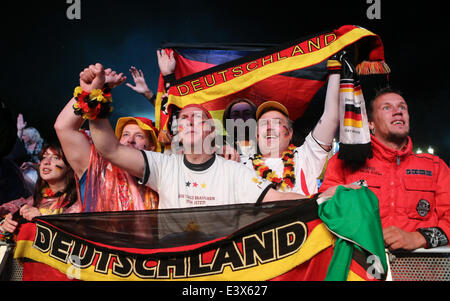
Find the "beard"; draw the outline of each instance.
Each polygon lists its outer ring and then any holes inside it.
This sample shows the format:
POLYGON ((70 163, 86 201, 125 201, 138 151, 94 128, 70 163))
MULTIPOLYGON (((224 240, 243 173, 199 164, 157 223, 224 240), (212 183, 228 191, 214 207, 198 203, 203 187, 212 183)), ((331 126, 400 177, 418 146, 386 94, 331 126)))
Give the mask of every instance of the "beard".
POLYGON ((409 136, 409 129, 403 132, 390 132, 387 137, 387 140, 399 145, 403 144, 406 141, 408 136, 409 136))

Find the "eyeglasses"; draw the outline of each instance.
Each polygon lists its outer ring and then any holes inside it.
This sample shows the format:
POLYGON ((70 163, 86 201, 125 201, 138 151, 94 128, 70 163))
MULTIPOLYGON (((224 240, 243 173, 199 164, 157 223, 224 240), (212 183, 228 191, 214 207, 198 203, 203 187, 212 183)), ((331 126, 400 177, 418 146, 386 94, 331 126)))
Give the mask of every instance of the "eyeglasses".
POLYGON ((287 124, 287 122, 286 122, 281 119, 259 119, 258 124, 259 127, 268 127, 269 124, 272 127, 283 127, 287 129, 288 129, 287 124))

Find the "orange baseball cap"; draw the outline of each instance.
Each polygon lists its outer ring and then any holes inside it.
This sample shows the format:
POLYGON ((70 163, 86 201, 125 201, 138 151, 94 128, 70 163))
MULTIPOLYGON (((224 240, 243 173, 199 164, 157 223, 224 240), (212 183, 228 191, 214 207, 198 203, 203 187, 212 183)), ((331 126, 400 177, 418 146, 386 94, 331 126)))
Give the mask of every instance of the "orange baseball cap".
POLYGON ((285 116, 289 118, 289 113, 286 107, 282 104, 276 101, 267 101, 258 106, 256 114, 256 120, 257 120, 265 113, 273 110, 278 111, 285 115, 285 116))
POLYGON ((131 121, 137 123, 140 128, 145 131, 150 131, 152 141, 155 146, 155 151, 157 152, 161 152, 161 146, 159 142, 158 141, 158 136, 159 132, 154 126, 152 120, 149 119, 144 117, 122 117, 117 120, 117 121, 115 129, 115 134, 118 140, 119 138, 120 140, 124 126, 131 121))

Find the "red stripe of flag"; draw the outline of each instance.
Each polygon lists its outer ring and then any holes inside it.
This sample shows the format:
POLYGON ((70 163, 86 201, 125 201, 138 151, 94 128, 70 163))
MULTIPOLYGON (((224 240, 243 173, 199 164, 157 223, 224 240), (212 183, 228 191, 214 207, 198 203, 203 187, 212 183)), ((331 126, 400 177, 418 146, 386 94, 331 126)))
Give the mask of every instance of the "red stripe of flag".
POLYGON ((346 111, 345 114, 344 118, 347 119, 351 119, 359 121, 362 121, 362 117, 361 114, 358 114, 354 112, 350 111, 346 111))

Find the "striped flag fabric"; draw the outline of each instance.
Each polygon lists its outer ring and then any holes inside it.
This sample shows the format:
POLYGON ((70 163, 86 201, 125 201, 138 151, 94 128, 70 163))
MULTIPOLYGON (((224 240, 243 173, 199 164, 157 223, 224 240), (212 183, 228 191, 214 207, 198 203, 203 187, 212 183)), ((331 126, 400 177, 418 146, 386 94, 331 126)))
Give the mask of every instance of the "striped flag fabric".
POLYGON ((275 100, 284 104, 288 109, 293 120, 302 116, 314 96, 326 82, 328 73, 326 63, 331 56, 348 47, 355 47, 355 58, 358 62, 357 69, 364 74, 383 72, 388 68, 384 61, 384 51, 380 38, 375 34, 361 27, 350 25, 346 25, 337 29, 271 47, 264 47, 249 49, 232 49, 226 50, 226 45, 220 49, 189 49, 185 47, 172 47, 166 51, 175 51, 175 57, 177 64, 175 71, 175 79, 168 92, 169 96, 167 100, 161 97, 164 92, 164 84, 161 76, 159 85, 155 116, 157 124, 160 130, 167 130, 172 110, 193 103, 201 104, 210 111, 214 119, 222 120, 223 111, 228 104, 237 98, 246 98, 258 105, 267 100, 275 100))
POLYGON ((384 248, 378 212, 366 204, 367 190, 356 191, 345 191, 345 197, 318 203, 316 198, 298 201, 286 201, 267 203, 257 206, 250 204, 159 210, 116 212, 104 212, 41 216, 32 223, 23 224, 18 235, 15 257, 24 260, 24 280, 65 280, 74 279, 90 281, 130 281, 236 281, 293 280, 297 281, 348 280, 374 280, 373 274, 382 280, 385 269, 378 274, 372 272, 373 262, 369 260, 374 256, 381 256, 378 251, 384 248), (348 225, 335 222, 344 220, 335 204, 353 211, 354 215, 348 225), (337 239, 351 244, 338 250, 348 250, 343 258, 342 252, 335 253, 337 239), (350 225, 358 225, 363 229, 371 230, 355 236, 350 225), (347 265, 341 268, 338 263, 346 261, 347 265))
MULTIPOLYGON (((343 125, 346 127, 362 128, 363 126, 361 111, 361 103, 356 103, 352 101, 345 101, 345 106, 344 111, 345 109, 343 125)), ((341 82, 340 89, 340 93, 353 93, 356 97, 362 94, 360 85, 354 86, 353 82, 347 80, 341 82)))

